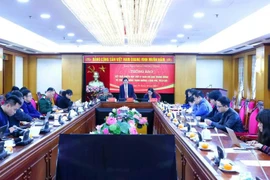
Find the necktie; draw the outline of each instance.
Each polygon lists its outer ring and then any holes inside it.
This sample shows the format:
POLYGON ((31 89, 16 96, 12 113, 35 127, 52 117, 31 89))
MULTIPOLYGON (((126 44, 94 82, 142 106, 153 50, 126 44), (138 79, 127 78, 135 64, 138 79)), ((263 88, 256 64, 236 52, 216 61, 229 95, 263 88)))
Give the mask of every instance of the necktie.
POLYGON ((125 94, 125 98, 128 98, 128 86, 126 84, 124 87, 125 94))

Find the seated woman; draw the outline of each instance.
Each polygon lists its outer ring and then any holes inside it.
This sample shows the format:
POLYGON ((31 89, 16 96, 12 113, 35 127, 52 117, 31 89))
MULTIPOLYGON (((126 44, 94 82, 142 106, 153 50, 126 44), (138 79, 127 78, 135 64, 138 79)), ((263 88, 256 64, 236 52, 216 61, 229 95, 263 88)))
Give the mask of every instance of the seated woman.
POLYGON ((102 94, 101 93, 98 97, 99 100, 100 98, 100 101, 107 101, 109 97, 110 98, 114 96, 110 93, 109 92, 108 88, 104 88, 102 94))
POLYGON ((256 118, 258 122, 258 126, 259 130, 258 135, 258 141, 249 141, 248 144, 249 144, 260 150, 265 153, 269 155, 270 155, 270 109, 264 109, 258 114, 256 118))
POLYGON ((153 88, 148 88, 148 92, 145 94, 143 98, 145 101, 149 101, 153 98, 157 98, 157 97, 155 93, 153 88))
POLYGON ((65 109, 70 107, 74 104, 73 103, 70 98, 71 98, 73 94, 72 90, 68 89, 67 90, 62 92, 62 96, 59 101, 58 103, 58 107, 59 107, 63 109, 65 109))
POLYGON ((187 89, 185 92, 185 98, 186 96, 185 105, 184 103, 181 107, 184 109, 189 109, 190 108, 189 101, 188 102, 189 96, 190 98, 195 91, 194 89, 187 89))

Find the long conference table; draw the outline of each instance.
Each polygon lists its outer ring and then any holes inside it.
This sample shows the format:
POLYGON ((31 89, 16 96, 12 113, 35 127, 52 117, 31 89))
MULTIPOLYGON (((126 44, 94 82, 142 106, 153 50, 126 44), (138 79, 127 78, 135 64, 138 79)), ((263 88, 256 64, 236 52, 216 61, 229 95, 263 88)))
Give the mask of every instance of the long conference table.
MULTIPOLYGON (((96 125, 95 112, 95 108, 118 108, 123 106, 127 106, 131 108, 154 108, 154 117, 153 130, 154 134, 175 134, 176 152, 176 158, 178 178, 183 180, 196 179, 208 180, 217 179, 239 179, 240 173, 227 173, 220 171, 216 165, 213 165, 211 158, 215 152, 209 151, 201 151, 196 146, 189 138, 185 137, 181 131, 174 125, 170 121, 155 104, 149 103, 130 103, 120 102, 116 103, 108 102, 100 102, 78 116, 67 122, 63 125, 59 127, 53 127, 50 133, 46 134, 34 139, 32 143, 26 146, 20 147, 14 147, 13 154, 12 154, 3 160, 0 160, 0 179, 7 180, 19 179, 46 180, 55 179, 56 175, 56 167, 58 150, 59 134, 84 134, 94 130, 96 125)), ((220 137, 225 148, 229 150, 226 157, 233 161, 239 168, 239 172, 246 172, 250 171, 253 177, 257 176, 266 180, 260 167, 256 166, 257 162, 255 156, 249 151, 231 150, 232 142, 225 132, 219 131, 215 137, 213 132, 212 140, 209 142, 211 146, 221 145, 217 135, 220 137)), ((259 160, 264 160, 263 167, 268 176, 270 177, 270 156, 258 151, 255 152, 259 160)), ((200 128, 196 129, 200 132, 200 128)))

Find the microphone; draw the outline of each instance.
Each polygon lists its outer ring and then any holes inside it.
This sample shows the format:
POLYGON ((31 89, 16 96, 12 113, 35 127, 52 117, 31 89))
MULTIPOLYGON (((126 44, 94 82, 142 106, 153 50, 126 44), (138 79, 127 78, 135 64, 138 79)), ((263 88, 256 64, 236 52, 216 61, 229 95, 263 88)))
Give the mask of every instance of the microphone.
POLYGON ((224 150, 224 148, 223 144, 220 138, 220 136, 218 136, 218 131, 216 127, 214 128, 219 140, 222 147, 224 150))
MULTIPOLYGON (((255 157, 257 162, 258 162, 259 165, 266 179, 266 180, 270 180, 269 179, 264 170, 256 154, 254 150, 252 148, 251 152, 255 157)), ((260 180, 260 178, 258 177, 256 177, 256 180, 260 180)))

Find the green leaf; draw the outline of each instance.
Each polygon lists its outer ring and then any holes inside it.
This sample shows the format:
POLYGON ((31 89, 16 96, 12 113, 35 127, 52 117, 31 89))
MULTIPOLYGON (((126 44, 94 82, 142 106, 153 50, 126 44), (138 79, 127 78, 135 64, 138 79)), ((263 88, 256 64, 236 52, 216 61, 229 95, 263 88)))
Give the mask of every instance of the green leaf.
POLYGON ((120 125, 120 128, 121 132, 126 133, 124 134, 128 134, 130 125, 126 122, 122 122, 120 125))
POLYGON ((117 129, 117 124, 112 124, 114 125, 110 125, 109 128, 110 131, 113 132, 117 129))

